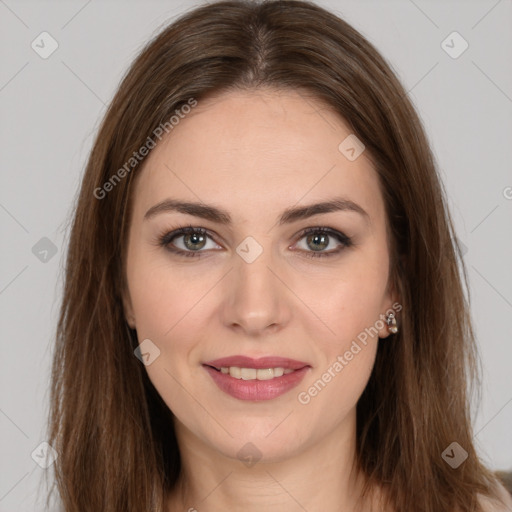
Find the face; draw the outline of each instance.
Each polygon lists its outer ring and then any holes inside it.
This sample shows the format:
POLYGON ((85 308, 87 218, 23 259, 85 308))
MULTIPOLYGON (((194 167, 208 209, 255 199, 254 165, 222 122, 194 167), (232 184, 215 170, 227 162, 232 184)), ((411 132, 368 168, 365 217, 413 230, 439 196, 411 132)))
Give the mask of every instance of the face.
POLYGON ((276 461, 293 456, 328 439, 339 438, 355 424, 355 406, 368 381, 374 362, 378 340, 389 335, 382 315, 391 310, 396 299, 388 286, 389 255, 384 204, 376 172, 364 151, 355 160, 347 142, 339 146, 352 132, 336 113, 296 92, 261 91, 231 92, 198 104, 148 156, 133 188, 133 206, 126 259, 127 294, 124 299, 127 322, 136 330, 143 353, 148 353, 145 368, 153 384, 175 416, 175 428, 180 442, 193 442, 205 449, 234 459, 253 449, 263 460, 276 461), (327 208, 305 207, 338 201, 327 208), (176 202, 197 204, 193 207, 176 206, 176 202))

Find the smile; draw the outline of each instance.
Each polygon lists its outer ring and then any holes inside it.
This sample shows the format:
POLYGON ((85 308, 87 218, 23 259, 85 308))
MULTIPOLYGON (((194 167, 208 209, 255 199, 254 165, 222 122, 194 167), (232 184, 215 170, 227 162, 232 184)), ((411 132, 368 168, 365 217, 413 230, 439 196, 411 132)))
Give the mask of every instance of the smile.
POLYGON ((298 385, 311 368, 308 363, 279 357, 269 357, 254 359, 243 356, 234 356, 204 363, 203 366, 219 389, 230 396, 240 400, 259 401, 274 399, 286 393, 298 385))

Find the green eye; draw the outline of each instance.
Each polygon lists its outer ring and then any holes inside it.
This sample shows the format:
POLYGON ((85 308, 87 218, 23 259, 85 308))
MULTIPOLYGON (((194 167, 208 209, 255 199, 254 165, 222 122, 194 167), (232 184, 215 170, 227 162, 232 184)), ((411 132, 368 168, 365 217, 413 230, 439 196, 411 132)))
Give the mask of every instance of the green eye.
POLYGON ((183 234, 184 245, 189 249, 194 250, 203 248, 206 242, 206 235, 198 233, 193 233, 184 235, 183 234), (189 245, 190 242, 190 247, 189 245))
POLYGON ((352 243, 351 239, 342 233, 330 228, 309 228, 303 231, 300 236, 301 241, 304 237, 306 240, 306 250, 300 249, 302 250, 307 257, 328 257, 339 253, 345 248, 350 247, 352 243), (328 251, 323 251, 332 244, 332 239, 338 240, 338 247, 328 251), (312 248, 312 250, 308 250, 307 249, 312 248))
POLYGON ((202 251, 211 237, 204 228, 195 228, 190 226, 188 227, 180 228, 174 231, 164 234, 159 240, 159 244, 174 253, 188 257, 198 257, 202 251), (183 248, 179 248, 173 247, 175 239, 182 239, 183 248))
MULTIPOLYGON (((331 228, 321 227, 310 227, 300 233, 299 240, 306 239, 306 247, 298 250, 308 257, 328 257, 333 256, 339 253, 344 249, 353 245, 351 239, 342 233, 331 228), (324 250, 332 245, 336 246, 330 250, 324 250), (333 243, 337 241, 337 246, 333 243)), ((214 244, 214 240, 205 228, 189 226, 164 233, 159 239, 159 244, 171 252, 180 256, 191 257, 200 257, 201 253, 211 249, 206 248, 209 238, 214 244), (176 247, 175 240, 182 239, 181 243, 182 247, 176 247)), ((218 245, 215 249, 219 249, 218 245)))

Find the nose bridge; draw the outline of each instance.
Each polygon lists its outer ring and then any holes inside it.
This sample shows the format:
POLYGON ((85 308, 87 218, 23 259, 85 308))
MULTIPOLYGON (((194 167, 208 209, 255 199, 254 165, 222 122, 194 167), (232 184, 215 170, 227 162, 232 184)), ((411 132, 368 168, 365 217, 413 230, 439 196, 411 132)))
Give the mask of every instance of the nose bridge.
POLYGON ((247 331, 257 332, 271 326, 275 327, 284 323, 287 317, 288 308, 286 302, 283 286, 274 274, 276 264, 269 238, 267 238, 268 243, 264 246, 251 237, 247 237, 237 246, 233 270, 230 274, 228 299, 225 303, 224 319, 226 323, 232 326, 238 325, 247 331))
POLYGON ((260 296, 267 294, 274 296, 273 290, 275 283, 270 282, 273 275, 269 268, 272 268, 271 248, 267 248, 253 260, 247 260, 240 256, 235 259, 234 268, 234 274, 233 278, 235 281, 236 291, 242 295, 249 296, 253 295, 260 296))
POLYGON ((237 258, 235 258, 234 271, 233 279, 237 281, 234 284, 236 288, 235 292, 238 296, 238 300, 248 299, 256 307, 269 306, 271 301, 275 299, 276 292, 275 287, 276 283, 272 282, 273 275, 268 268, 273 266, 272 248, 269 239, 264 246, 258 242, 252 237, 248 237, 236 247, 237 258))

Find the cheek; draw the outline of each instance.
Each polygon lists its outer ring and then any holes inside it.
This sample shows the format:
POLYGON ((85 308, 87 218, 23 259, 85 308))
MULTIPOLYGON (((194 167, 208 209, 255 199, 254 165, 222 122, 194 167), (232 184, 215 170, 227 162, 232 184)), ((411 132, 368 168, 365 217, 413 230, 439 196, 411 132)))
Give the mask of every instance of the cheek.
MULTIPOLYGON (((213 279, 206 277, 202 279, 186 277, 186 274, 170 268, 169 263, 154 255, 142 253, 134 257, 128 270, 129 290, 136 321, 136 327, 139 344, 148 338, 157 347, 158 355, 145 369, 153 385, 169 408, 174 412, 193 417, 198 413, 185 390, 191 388, 189 377, 190 369, 186 364, 197 341, 193 334, 204 312, 205 303, 201 299, 205 293, 214 283, 213 279)), ((201 417, 197 419, 199 424, 206 419, 201 417)))
POLYGON ((342 422, 346 416, 356 405, 369 380, 374 364, 378 343, 378 331, 382 326, 380 318, 383 292, 386 282, 375 282, 375 276, 354 274, 350 279, 338 284, 332 292, 325 296, 322 318, 334 333, 332 336, 316 338, 315 342, 318 359, 318 364, 307 380, 306 378, 297 393, 297 401, 304 410, 306 420, 311 428, 324 430, 330 424, 342 422), (326 424, 317 424, 319 418, 326 424))
POLYGON ((377 343, 374 339, 365 345, 358 342, 358 347, 350 343, 336 354, 332 356, 325 367, 316 369, 315 375, 301 386, 297 393, 297 412, 303 419, 302 430, 315 432, 320 438, 336 425, 340 425, 349 418, 351 414, 355 414, 355 407, 369 380, 376 355, 377 343))
POLYGON ((315 311, 329 329, 330 333, 326 331, 326 352, 332 354, 333 347, 337 350, 366 329, 374 326, 383 312, 388 277, 384 263, 377 265, 368 259, 364 261, 353 258, 344 265, 340 265, 339 269, 323 275, 317 275, 310 281, 302 275, 295 283, 297 293, 310 308, 315 311))
MULTIPOLYGON (((308 300, 315 310, 321 312, 320 317, 330 330, 330 335, 313 338, 318 357, 318 364, 309 378, 304 381, 298 393, 297 399, 300 404, 311 412, 317 409, 319 414, 327 409, 331 420, 335 417, 341 420, 348 410, 355 406, 370 377, 375 359, 378 341, 378 331, 383 327, 383 321, 380 317, 387 283, 387 273, 382 271, 383 265, 375 266, 368 264, 354 264, 334 280, 326 281, 321 293, 313 287, 309 288, 308 300)), ((315 319, 310 320, 311 333, 315 319)), ((303 293, 308 294, 307 290, 303 288, 303 293)), ((314 421, 312 416, 309 421, 314 421)))
MULTIPOLYGON (((214 310, 215 301, 217 296, 215 288, 223 273, 210 271, 195 272, 180 270, 178 266, 171 267, 170 263, 163 258, 150 253, 141 252, 131 263, 128 274, 130 294, 135 315, 137 335, 140 344, 148 338, 157 348, 159 356, 146 368, 149 378, 171 410, 188 414, 197 414, 185 390, 192 389, 198 376, 204 378, 204 372, 198 363, 201 342, 216 317, 214 310)), ((197 421, 206 421, 205 417, 197 421)))
POLYGON ((202 299, 205 294, 218 280, 215 275, 207 274, 196 276, 192 275, 188 272, 180 272, 180 268, 172 268, 165 258, 148 253, 135 257, 129 270, 128 275, 130 294, 137 325, 137 333, 141 336, 163 340, 170 337, 182 323, 187 321, 191 312, 200 311, 202 299))

